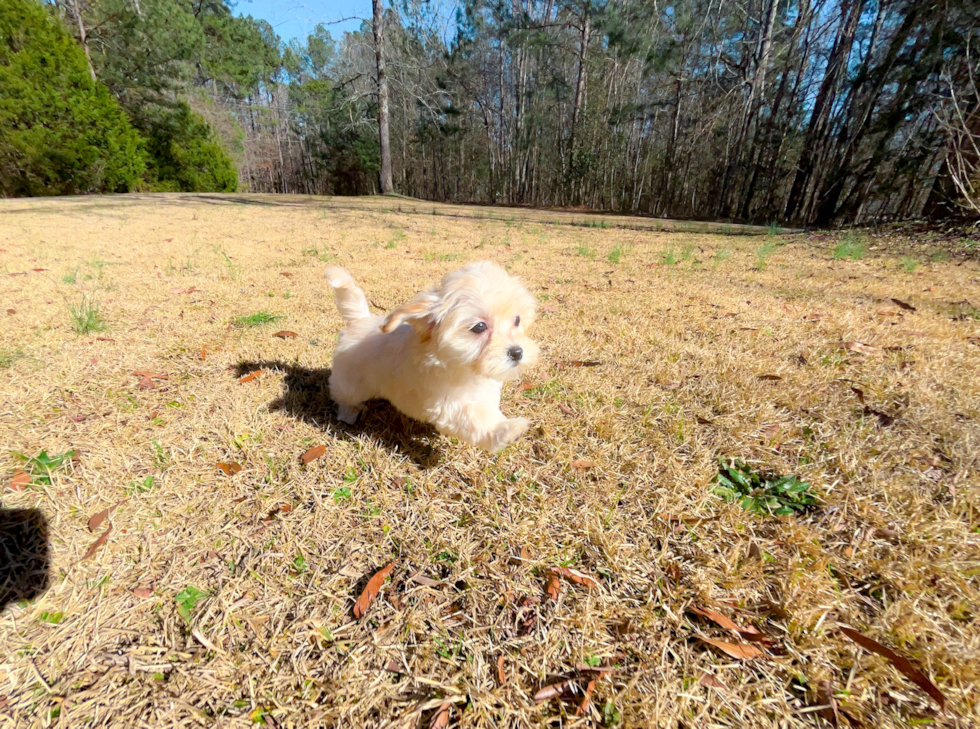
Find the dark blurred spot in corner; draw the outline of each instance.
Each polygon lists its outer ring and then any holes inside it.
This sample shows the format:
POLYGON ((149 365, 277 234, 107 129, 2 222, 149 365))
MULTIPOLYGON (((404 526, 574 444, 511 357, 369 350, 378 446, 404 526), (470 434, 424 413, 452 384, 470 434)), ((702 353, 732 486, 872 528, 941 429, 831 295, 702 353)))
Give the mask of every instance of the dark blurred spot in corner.
POLYGON ((0 509, 0 613, 8 604, 36 598, 49 586, 49 542, 48 523, 41 511, 34 509, 0 509))

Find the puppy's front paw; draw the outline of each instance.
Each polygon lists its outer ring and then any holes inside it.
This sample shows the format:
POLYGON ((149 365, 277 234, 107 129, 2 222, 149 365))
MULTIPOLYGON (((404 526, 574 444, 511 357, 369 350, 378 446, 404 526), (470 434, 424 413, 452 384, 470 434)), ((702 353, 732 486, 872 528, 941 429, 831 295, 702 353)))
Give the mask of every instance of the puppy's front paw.
POLYGON ((340 421, 350 425, 354 424, 363 408, 362 406, 353 406, 337 403, 337 416, 340 421))
POLYGON ((493 431, 490 450, 495 453, 518 440, 528 430, 530 423, 526 418, 515 418, 506 420, 498 425, 493 431))

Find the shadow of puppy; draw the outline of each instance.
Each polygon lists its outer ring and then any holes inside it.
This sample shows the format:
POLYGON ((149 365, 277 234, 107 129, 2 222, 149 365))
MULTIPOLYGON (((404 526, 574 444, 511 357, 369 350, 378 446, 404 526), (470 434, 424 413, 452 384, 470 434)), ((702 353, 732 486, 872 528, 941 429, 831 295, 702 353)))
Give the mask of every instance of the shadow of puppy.
POLYGON ((34 599, 42 594, 49 585, 50 549, 48 521, 38 509, 0 509, 0 613, 11 603, 34 599))
POLYGON ((354 439, 360 436, 368 436, 390 451, 407 457, 422 469, 435 468, 441 457, 441 452, 432 444, 438 435, 432 427, 405 416, 384 400, 371 400, 355 425, 347 425, 336 418, 334 405, 329 392, 329 378, 332 371, 328 368, 308 368, 292 363, 277 361, 249 361, 239 363, 235 368, 236 377, 240 377, 260 369, 266 369, 284 373, 284 393, 269 404, 270 411, 278 411, 340 437, 354 439))

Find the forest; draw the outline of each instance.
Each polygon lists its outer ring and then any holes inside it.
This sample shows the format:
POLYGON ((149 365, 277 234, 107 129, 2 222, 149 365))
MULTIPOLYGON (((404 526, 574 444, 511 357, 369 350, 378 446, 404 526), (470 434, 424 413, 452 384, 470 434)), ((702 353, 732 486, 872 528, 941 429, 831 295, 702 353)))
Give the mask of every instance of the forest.
MULTIPOLYGON (((926 217, 977 216, 980 211, 980 4, 967 0, 752 0, 734 4, 715 0, 463 0, 455 6, 419 0, 377 6, 358 31, 336 37, 322 24, 306 40, 283 41, 267 22, 237 15, 228 0, 51 0, 34 22, 53 22, 71 39, 92 84, 109 91, 99 103, 123 110, 116 123, 136 140, 130 168, 120 179, 79 175, 68 184, 57 164, 40 159, 38 174, 22 180, 26 157, 44 157, 41 139, 22 140, 26 117, 46 114, 35 93, 2 91, 14 68, 3 56, 24 55, 27 42, 14 30, 4 30, 2 16, 41 9, 37 0, 0 0, 0 92, 0 192, 9 195, 134 189, 217 190, 348 195, 378 193, 383 161, 389 157, 393 192, 437 201, 580 208, 667 217, 826 226, 926 217), (380 99, 390 140, 383 150, 379 135, 380 99)), ((51 84, 50 74, 26 74, 19 84, 51 84)))

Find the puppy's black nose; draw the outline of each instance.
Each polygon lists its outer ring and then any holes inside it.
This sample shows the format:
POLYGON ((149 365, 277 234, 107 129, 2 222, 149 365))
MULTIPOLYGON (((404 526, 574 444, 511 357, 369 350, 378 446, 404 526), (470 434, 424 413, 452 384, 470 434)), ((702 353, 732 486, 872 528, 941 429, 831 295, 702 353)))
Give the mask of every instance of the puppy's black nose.
POLYGON ((522 359, 523 355, 523 350, 520 346, 516 345, 509 348, 507 352, 508 355, 511 360, 518 362, 522 359))

